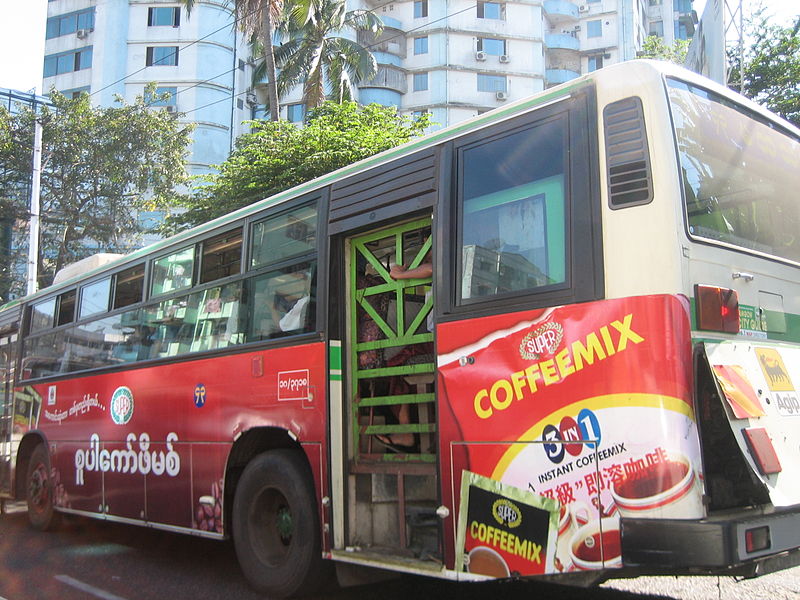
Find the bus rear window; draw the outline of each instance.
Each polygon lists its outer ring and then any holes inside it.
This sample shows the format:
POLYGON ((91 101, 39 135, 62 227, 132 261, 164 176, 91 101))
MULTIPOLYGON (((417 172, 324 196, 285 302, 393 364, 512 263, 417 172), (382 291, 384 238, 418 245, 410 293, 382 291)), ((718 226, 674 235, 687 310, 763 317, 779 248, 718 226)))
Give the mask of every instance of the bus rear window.
POLYGON ((764 118, 712 92, 675 80, 669 80, 669 91, 684 188, 688 229, 691 236, 800 263, 800 206, 795 199, 800 186, 796 158, 800 153, 800 141, 779 129, 764 118))
POLYGON ((461 168, 463 175, 461 231, 461 300, 525 292, 564 282, 566 278, 566 217, 564 183, 565 161, 565 123, 559 118, 483 143, 478 143, 462 151, 461 168))

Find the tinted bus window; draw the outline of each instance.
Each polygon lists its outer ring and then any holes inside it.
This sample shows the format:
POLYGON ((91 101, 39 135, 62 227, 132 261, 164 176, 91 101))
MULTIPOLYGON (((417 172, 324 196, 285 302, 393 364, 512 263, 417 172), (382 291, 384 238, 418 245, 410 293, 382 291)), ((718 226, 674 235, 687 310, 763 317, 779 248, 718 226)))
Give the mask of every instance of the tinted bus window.
POLYGON ((63 325, 72 322, 74 318, 76 298, 76 292, 74 289, 59 296, 58 307, 58 316, 56 325, 63 325))
POLYGON ((144 265, 142 264, 118 273, 115 277, 113 309, 120 308, 140 302, 142 298, 144 286, 144 265))
POLYGON ((111 285, 111 278, 106 278, 83 287, 81 294, 79 313, 79 320, 92 315, 106 311, 108 310, 111 285))
POLYGON ((31 311, 30 334, 54 327, 54 321, 56 302, 56 298, 52 298, 33 305, 31 311))
POLYGON ((153 275, 151 291, 151 295, 155 296, 191 287, 194 266, 195 246, 190 246, 170 255, 157 259, 153 263, 153 275))
POLYGON ((315 292, 315 262, 307 262, 278 270, 253 278, 249 283, 250 296, 249 303, 250 310, 249 319, 250 324, 248 341, 254 341, 311 331, 315 326, 314 318, 315 292))
POLYGON ((565 133, 566 123, 561 118, 486 142, 479 142, 462 150, 460 171, 463 177, 460 229, 462 243, 460 296, 462 300, 528 291, 564 282, 566 277, 565 133))
POLYGON ((202 250, 199 283, 205 283, 240 273, 242 242, 242 229, 238 228, 205 241, 202 245, 202 250))
POLYGON ((257 223, 253 225, 252 236, 250 268, 256 268, 291 257, 316 251, 316 226, 317 214, 315 206, 304 206, 257 223))

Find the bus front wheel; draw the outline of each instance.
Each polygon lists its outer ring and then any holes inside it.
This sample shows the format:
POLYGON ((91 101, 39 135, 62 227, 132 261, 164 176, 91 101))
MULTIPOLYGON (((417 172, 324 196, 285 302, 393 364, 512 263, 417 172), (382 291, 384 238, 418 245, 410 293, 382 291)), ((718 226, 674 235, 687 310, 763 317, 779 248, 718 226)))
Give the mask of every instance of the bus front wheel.
POLYGON ((311 473, 302 455, 295 451, 281 449, 262 453, 248 463, 236 488, 233 510, 233 537, 238 560, 248 582, 257 590, 277 597, 287 597, 312 593, 321 580, 320 574, 324 568, 321 551, 319 522, 311 473))
POLYGON ((53 482, 48 450, 44 444, 38 444, 31 455, 28 465, 26 481, 26 496, 29 522, 34 528, 44 531, 54 528, 58 521, 58 515, 54 508, 55 487, 53 482))

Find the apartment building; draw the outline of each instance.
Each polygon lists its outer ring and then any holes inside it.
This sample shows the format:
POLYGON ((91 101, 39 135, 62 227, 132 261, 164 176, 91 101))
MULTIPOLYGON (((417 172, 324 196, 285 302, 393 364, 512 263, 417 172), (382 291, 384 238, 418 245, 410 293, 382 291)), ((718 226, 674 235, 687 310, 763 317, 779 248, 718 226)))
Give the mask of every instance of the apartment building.
POLYGON ((242 122, 252 116, 256 95, 247 93, 251 82, 248 47, 234 24, 234 17, 225 1, 198 1, 189 16, 181 3, 156 0, 49 0, 42 90, 47 94, 52 87, 66 94, 90 93, 94 105, 111 106, 118 95, 129 101, 143 92, 148 82, 157 82, 157 93, 170 92, 170 100, 154 102, 153 106, 187 114, 182 118, 196 125, 189 160, 189 173, 197 174, 206 172, 226 159, 235 140, 244 130, 242 122))

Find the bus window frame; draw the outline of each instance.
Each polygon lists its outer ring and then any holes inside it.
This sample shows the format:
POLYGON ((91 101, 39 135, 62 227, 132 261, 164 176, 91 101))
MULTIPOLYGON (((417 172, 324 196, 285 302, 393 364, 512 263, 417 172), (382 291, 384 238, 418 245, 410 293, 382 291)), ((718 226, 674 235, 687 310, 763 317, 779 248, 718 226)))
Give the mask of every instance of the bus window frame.
POLYGON ((440 202, 437 214, 441 223, 440 257, 435 265, 442 275, 437 304, 443 321, 488 315, 516 310, 531 309, 603 299, 604 295, 604 269, 603 265, 599 154, 596 93, 593 84, 588 83, 555 100, 524 114, 480 130, 449 144, 449 162, 451 174, 442 190, 444 201, 440 202), (462 151, 480 143, 501 139, 519 130, 533 127, 554 118, 563 118, 567 126, 565 138, 565 282, 557 284, 507 293, 467 299, 460 299, 462 261, 461 254, 462 242, 461 219, 463 207, 462 151))

